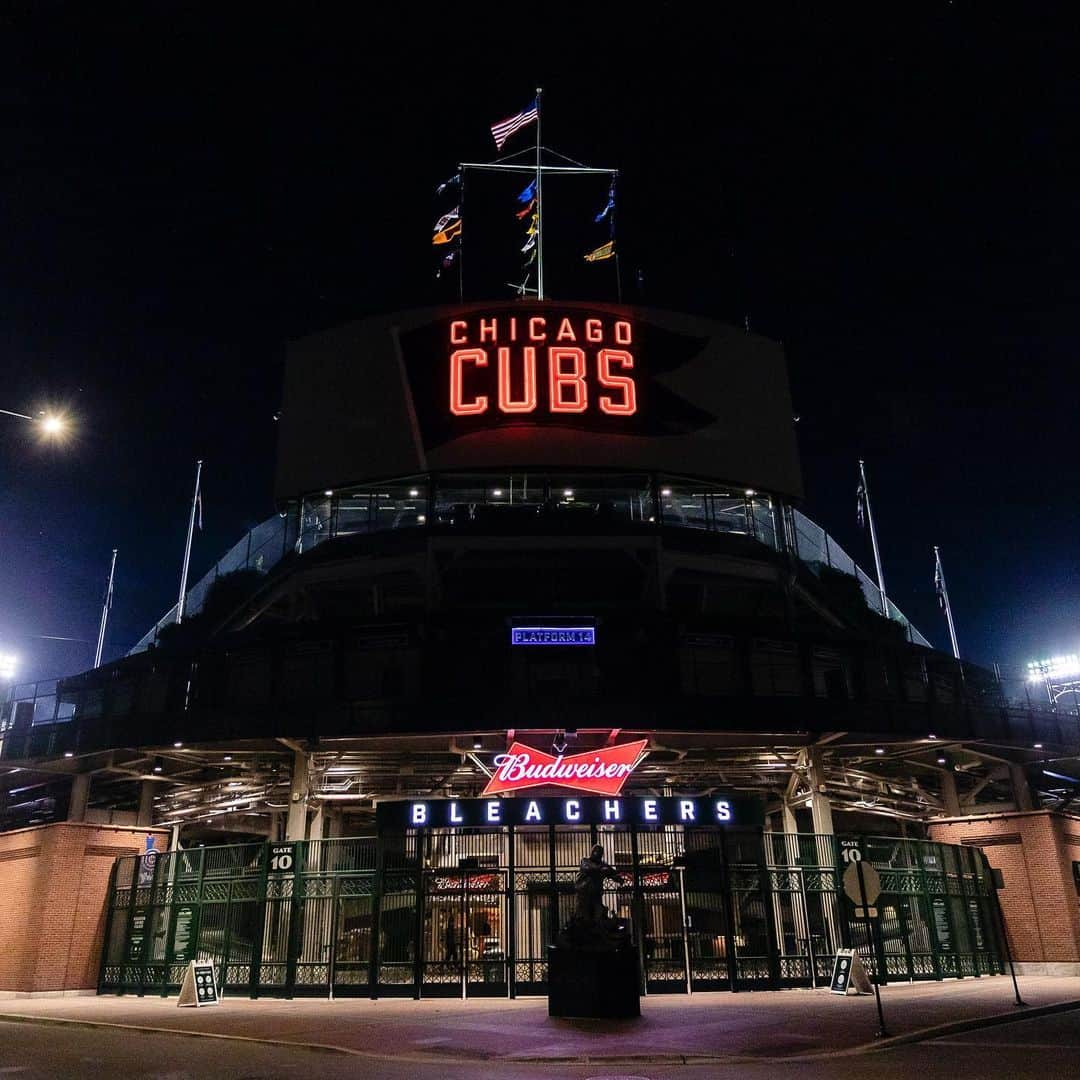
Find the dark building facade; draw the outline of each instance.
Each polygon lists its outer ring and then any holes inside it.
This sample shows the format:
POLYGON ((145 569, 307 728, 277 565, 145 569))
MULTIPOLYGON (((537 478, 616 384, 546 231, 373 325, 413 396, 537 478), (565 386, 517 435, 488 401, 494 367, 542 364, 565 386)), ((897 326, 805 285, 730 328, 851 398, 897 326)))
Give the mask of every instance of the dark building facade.
MULTIPOLYGON (((777 344, 707 320, 629 307, 525 302, 407 312, 346 326, 297 343, 288 362, 276 486, 279 512, 243 538, 192 591, 181 626, 167 614, 128 658, 53 684, 15 690, 2 718, 3 814, 8 829, 62 819, 172 829, 169 854, 120 860, 110 891, 100 988, 158 993, 176 984, 188 959, 214 959, 225 987, 252 993, 520 994, 544 990, 544 947, 564 916, 577 859, 598 840, 622 875, 608 902, 634 922, 646 991, 809 985, 826 979, 836 948, 855 944, 882 980, 998 973, 1005 954, 991 864, 960 828, 941 843, 933 824, 1009 813, 1068 817, 1068 794, 1039 762, 1076 753, 1077 717, 1011 696, 993 674, 934 650, 833 539, 805 514, 784 360, 777 344), (883 890, 869 928, 843 893, 841 878, 852 849, 878 868, 883 890)), ((1055 958, 1079 963, 1080 916, 1055 958)))

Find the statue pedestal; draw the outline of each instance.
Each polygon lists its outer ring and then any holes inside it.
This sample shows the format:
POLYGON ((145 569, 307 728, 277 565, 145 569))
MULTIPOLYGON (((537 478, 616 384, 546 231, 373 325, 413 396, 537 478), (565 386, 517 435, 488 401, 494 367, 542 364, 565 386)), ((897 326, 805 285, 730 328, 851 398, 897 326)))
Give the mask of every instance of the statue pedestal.
POLYGON ((638 951, 628 942, 614 949, 605 950, 556 945, 547 947, 549 1016, 585 1018, 628 1018, 640 1016, 638 951))

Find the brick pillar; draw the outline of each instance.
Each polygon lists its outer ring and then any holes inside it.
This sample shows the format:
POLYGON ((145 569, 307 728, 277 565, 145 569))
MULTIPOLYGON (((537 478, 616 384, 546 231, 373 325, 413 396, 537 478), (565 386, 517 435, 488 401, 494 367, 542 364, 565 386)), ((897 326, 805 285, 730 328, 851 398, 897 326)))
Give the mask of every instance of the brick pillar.
POLYGON ((1061 974, 1080 975, 1080 910, 1071 862, 1080 859, 1080 817, 1048 811, 1031 811, 935 821, 929 824, 930 838, 939 842, 975 846, 983 851, 991 867, 1001 871, 1005 886, 998 893, 1012 952, 1019 971, 1030 974, 1061 974))

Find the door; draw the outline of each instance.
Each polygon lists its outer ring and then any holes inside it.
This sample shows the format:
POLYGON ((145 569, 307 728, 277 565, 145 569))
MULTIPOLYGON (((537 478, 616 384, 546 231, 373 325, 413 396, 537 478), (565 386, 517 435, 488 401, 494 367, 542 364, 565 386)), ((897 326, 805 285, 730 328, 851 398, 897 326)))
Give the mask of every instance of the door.
POLYGON ((331 979, 334 997, 365 996, 370 992, 370 966, 372 955, 374 895, 374 875, 366 874, 358 877, 343 877, 338 879, 335 900, 334 942, 331 979))
POLYGON ((426 873, 423 931, 422 994, 428 997, 451 996, 508 996, 508 927, 505 871, 483 869, 431 870, 426 873))

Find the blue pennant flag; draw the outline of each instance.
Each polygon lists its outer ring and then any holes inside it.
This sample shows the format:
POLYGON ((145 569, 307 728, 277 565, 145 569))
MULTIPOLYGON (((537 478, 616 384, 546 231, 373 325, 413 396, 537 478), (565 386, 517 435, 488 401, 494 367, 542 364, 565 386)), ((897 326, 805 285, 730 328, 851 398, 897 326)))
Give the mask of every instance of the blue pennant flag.
POLYGON ((529 203, 535 197, 536 187, 535 178, 518 196, 517 198, 520 203, 525 204, 529 203))
POLYGON ((615 183, 613 178, 609 188, 606 204, 602 211, 595 216, 594 222, 599 223, 605 219, 615 208, 615 183))
POLYGON ((439 195, 443 194, 447 189, 453 186, 459 186, 461 182, 461 174, 459 173, 453 176, 443 183, 439 185, 436 190, 436 194, 439 195))

